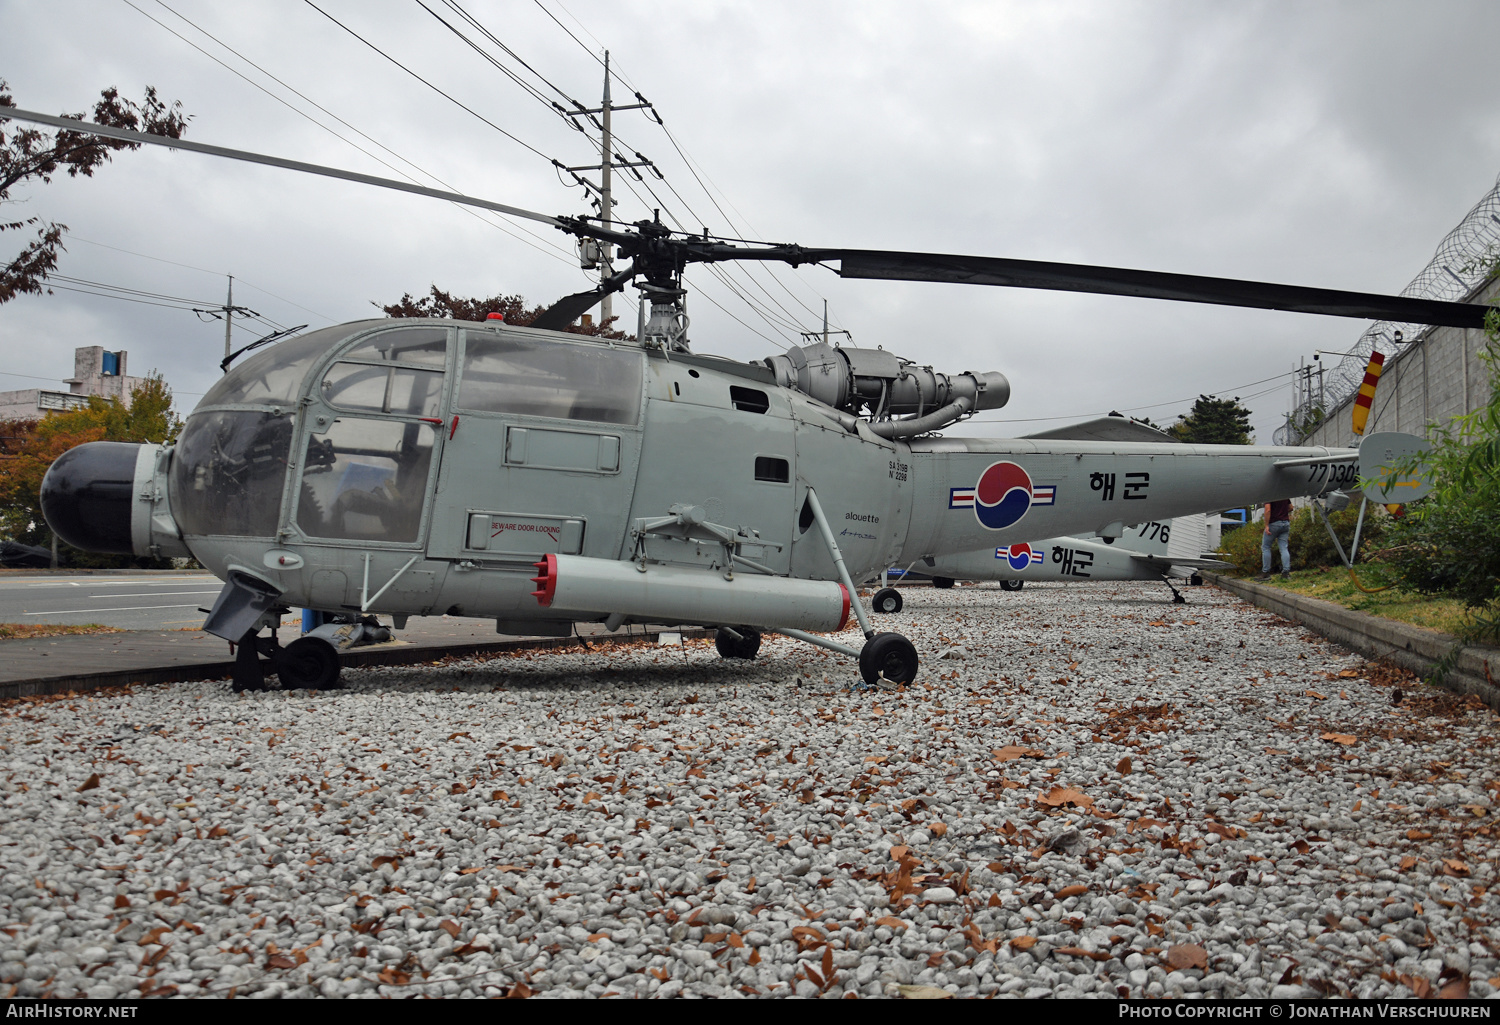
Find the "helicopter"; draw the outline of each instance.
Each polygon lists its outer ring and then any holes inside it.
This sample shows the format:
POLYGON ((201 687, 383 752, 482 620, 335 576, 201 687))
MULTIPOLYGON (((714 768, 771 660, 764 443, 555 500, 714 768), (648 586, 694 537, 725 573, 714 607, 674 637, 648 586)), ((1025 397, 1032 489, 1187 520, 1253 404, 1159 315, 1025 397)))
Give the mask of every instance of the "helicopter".
POLYGON ((562 298, 529 326, 437 320, 364 320, 290 337, 230 368, 199 402, 173 446, 91 442, 59 456, 42 482, 43 513, 56 535, 83 550, 194 557, 225 583, 202 628, 236 645, 235 689, 262 688, 268 665, 286 687, 332 687, 339 681, 338 647, 316 632, 281 647, 274 631, 289 605, 355 618, 384 613, 399 630, 413 614, 493 618, 498 632, 567 636, 577 622, 694 624, 717 627, 716 648, 726 658, 755 658, 764 632, 778 633, 855 658, 866 683, 914 681, 920 656, 904 635, 875 630, 853 584, 912 558, 944 558, 1036 538, 1088 533, 1113 542, 1133 524, 1331 491, 1379 473, 1401 446, 1366 438, 1360 449, 1191 445, 1103 437, 1085 430, 1016 439, 944 437, 939 430, 1008 401, 1011 386, 1001 372, 942 372, 884 351, 810 343, 752 364, 694 352, 687 337, 685 267, 735 259, 832 266, 842 277, 954 282, 1104 293, 1411 322, 1482 326, 1487 307, 1177 274, 985 257, 740 243, 670 231, 657 218, 622 227, 597 219, 559 216, 328 167, 7 108, 4 117, 330 176, 495 210, 618 248, 625 266, 591 290, 562 298), (612 341, 561 332, 604 297, 633 283, 644 299, 635 341, 612 341), (853 615, 865 639, 860 649, 832 638, 853 615))
MULTIPOLYGON (((1164 522, 1150 521, 1128 527, 1119 541, 1109 543, 1087 536, 1056 537, 1037 541, 1018 541, 975 552, 923 558, 894 571, 901 583, 924 577, 937 589, 952 588, 957 581, 998 581, 1004 591, 1019 591, 1028 582, 1161 581, 1172 591, 1174 604, 1187 604, 1180 590, 1172 582, 1174 576, 1199 586, 1204 582, 1200 571, 1230 569, 1233 564, 1204 555, 1208 529, 1203 515, 1178 517, 1164 522)), ((891 573, 883 574, 870 602, 877 614, 899 613, 905 603, 899 589, 890 585, 891 573)))

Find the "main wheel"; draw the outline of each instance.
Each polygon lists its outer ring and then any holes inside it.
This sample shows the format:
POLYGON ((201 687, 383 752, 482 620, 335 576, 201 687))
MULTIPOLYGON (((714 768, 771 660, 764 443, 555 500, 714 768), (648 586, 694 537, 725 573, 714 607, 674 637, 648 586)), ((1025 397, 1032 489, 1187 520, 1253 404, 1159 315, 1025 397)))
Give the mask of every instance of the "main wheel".
POLYGON ((931 581, 934 588, 945 589, 952 588, 955 583, 955 579, 939 576, 934 576, 931 581))
POLYGON ((758 630, 747 626, 738 626, 733 628, 740 636, 738 640, 722 630, 716 631, 715 644, 718 653, 725 658, 744 659, 749 660, 755 658, 761 645, 761 635, 758 630))
POLYGON ((1018 591, 1022 589, 1024 585, 1024 581, 1017 579, 1012 580, 1000 580, 1001 589, 1005 591, 1018 591))
POLYGON ((915 679, 919 664, 917 651, 909 640, 897 633, 879 633, 865 642, 859 658, 861 675, 866 683, 873 686, 883 677, 888 681, 899 684, 911 683, 915 679))
POLYGON ((885 587, 876 592, 872 600, 872 607, 877 613, 892 614, 900 612, 903 606, 903 599, 897 588, 885 587))
POLYGON ((333 689, 339 686, 340 662, 337 650, 330 644, 320 638, 304 637, 293 642, 278 653, 274 665, 281 682, 283 689, 333 689))

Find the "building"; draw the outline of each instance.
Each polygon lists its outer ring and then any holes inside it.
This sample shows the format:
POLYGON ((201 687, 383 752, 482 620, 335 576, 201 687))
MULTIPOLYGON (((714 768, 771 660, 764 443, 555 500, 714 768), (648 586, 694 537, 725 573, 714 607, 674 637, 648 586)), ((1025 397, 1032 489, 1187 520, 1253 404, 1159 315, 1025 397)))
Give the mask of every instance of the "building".
POLYGON ((111 352, 100 346, 84 346, 75 349, 75 364, 73 376, 61 382, 69 387, 67 391, 39 388, 0 392, 0 419, 35 419, 54 411, 86 408, 89 395, 118 399, 129 407, 134 390, 145 383, 145 379, 127 376, 127 351, 111 352))

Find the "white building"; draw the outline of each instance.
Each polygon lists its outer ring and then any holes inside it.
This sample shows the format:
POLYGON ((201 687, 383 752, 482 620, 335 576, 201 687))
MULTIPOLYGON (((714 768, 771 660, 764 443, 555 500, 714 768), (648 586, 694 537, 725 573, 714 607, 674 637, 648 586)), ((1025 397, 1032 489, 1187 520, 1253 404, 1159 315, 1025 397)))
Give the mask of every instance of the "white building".
POLYGON ((84 346, 75 349, 74 377, 62 381, 69 387, 67 391, 37 388, 0 392, 0 419, 35 419, 53 411, 86 408, 88 396, 120 399, 126 406, 130 405, 134 390, 143 384, 146 379, 127 376, 127 351, 110 352, 99 346, 84 346))

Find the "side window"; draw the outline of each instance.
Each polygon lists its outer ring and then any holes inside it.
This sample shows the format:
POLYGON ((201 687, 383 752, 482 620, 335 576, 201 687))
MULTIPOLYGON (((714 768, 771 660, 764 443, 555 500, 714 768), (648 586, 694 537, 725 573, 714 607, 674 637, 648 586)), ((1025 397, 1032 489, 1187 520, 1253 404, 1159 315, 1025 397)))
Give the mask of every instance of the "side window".
POLYGON ((763 482, 790 483, 789 461, 781 458, 761 456, 756 456, 754 463, 754 480, 763 482))
POLYGON ((642 381, 642 355, 638 351, 594 345, 560 343, 486 331, 468 332, 457 405, 465 409, 617 424, 633 424, 638 420, 642 381))
POLYGON ((309 435, 296 517, 298 526, 308 536, 346 540, 409 542, 417 540, 436 432, 426 423, 338 417, 324 435, 309 435))
POLYGON ((769 410, 769 397, 766 392, 760 390, 736 386, 730 386, 730 393, 731 403, 736 410, 763 414, 769 410))
POLYGON ((424 370, 398 366, 340 362, 329 369, 322 383, 322 397, 329 404, 342 409, 423 417, 436 417, 440 415, 443 379, 441 371, 424 370))
POLYGON ((440 369, 445 366, 449 329, 431 326, 398 328, 379 332, 343 355, 345 359, 383 361, 436 367, 440 369))

